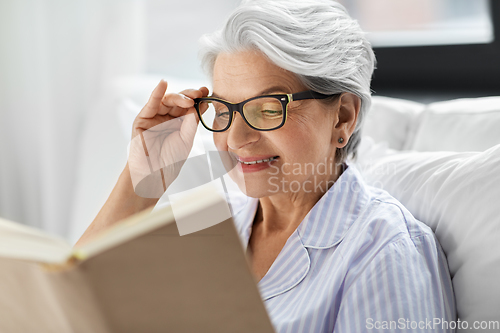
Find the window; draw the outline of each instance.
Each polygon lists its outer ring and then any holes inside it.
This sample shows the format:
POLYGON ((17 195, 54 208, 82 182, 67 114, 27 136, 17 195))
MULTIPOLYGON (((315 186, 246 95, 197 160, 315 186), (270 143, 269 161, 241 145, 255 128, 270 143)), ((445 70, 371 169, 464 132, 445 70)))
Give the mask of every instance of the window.
POLYGON ((377 66, 372 83, 372 88, 376 94, 392 95, 418 92, 419 95, 446 94, 457 96, 497 95, 500 90, 500 39, 500 1, 494 0, 341 0, 353 17, 357 19, 372 41, 377 59, 377 66))
POLYGON ((493 41, 493 27, 488 0, 349 0, 342 1, 352 16, 357 18, 364 31, 368 32, 368 37, 374 47, 380 47, 428 45, 468 44, 489 43, 493 41))

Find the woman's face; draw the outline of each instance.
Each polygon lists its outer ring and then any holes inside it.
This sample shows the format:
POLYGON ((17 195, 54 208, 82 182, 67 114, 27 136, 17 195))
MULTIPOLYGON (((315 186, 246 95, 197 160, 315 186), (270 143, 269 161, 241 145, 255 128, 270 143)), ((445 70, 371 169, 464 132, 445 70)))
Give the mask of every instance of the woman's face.
MULTIPOLYGON (((226 132, 214 133, 215 146, 221 151, 228 151, 236 167, 229 172, 230 176, 247 195, 258 198, 286 193, 295 194, 313 191, 325 192, 328 187, 327 181, 332 178, 332 167, 335 163, 334 157, 338 142, 339 134, 336 130, 338 101, 327 106, 316 100, 292 101, 288 106, 288 113, 285 125, 277 130, 269 131, 258 131, 251 128, 246 124, 239 113, 235 113, 232 125, 226 132), (275 158, 271 161, 248 165, 244 162, 275 158)), ((292 73, 282 69, 271 63, 261 53, 250 51, 231 54, 223 53, 218 56, 215 64, 213 76, 213 94, 230 102, 237 103, 250 98, 266 94, 295 93, 308 90, 292 73)))

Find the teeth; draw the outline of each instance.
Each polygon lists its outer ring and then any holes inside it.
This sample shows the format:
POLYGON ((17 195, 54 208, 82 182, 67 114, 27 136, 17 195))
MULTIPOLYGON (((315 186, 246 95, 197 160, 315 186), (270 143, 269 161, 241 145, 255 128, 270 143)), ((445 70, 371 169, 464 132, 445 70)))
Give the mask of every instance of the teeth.
POLYGON ((260 160, 248 162, 246 162, 239 160, 239 162, 240 162, 247 165, 255 164, 265 162, 269 162, 276 159, 278 157, 273 157, 271 158, 260 160))

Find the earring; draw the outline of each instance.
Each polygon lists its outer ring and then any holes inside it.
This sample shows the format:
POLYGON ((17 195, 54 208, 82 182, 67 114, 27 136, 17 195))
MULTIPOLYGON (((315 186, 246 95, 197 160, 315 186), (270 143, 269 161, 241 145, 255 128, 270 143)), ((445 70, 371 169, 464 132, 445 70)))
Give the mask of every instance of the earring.
POLYGON ((338 140, 338 141, 341 145, 344 141, 344 140, 341 136, 338 140))

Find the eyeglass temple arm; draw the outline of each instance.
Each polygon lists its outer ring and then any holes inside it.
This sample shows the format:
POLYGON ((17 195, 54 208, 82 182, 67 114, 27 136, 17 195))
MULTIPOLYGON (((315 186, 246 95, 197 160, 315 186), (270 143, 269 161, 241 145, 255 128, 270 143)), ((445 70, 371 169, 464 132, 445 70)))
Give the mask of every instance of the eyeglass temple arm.
POLYGON ((329 95, 324 94, 309 90, 310 91, 305 91, 293 94, 289 94, 290 98, 291 97, 290 101, 294 101, 308 99, 325 99, 331 97, 340 95, 340 93, 329 95))

